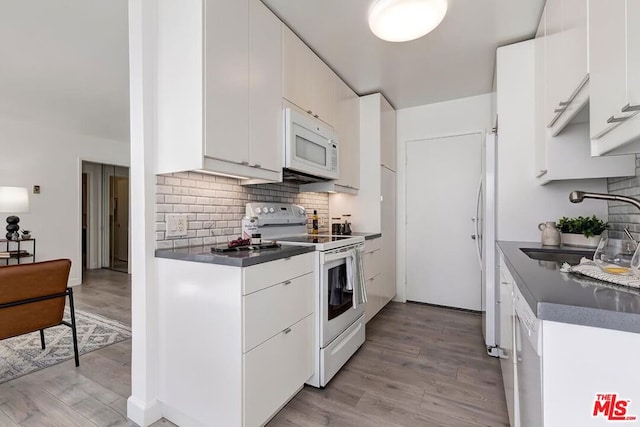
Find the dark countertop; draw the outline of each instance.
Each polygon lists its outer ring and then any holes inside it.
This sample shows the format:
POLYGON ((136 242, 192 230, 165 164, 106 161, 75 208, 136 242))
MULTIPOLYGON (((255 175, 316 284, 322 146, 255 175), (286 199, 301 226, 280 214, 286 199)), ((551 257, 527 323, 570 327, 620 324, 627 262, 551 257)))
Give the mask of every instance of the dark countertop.
POLYGON ((315 250, 314 246, 305 246, 283 245, 279 248, 269 249, 265 249, 254 251, 241 251, 221 253, 216 253, 211 251, 212 245, 199 246, 169 249, 156 249, 155 254, 156 258, 164 258, 187 261, 207 263, 240 267, 245 267, 311 252, 315 250))
POLYGON ((507 266, 512 274, 521 293, 539 319, 565 323, 640 333, 640 290, 599 281, 585 277, 559 271, 560 265, 554 262, 540 261, 529 258, 520 248, 555 249, 548 247, 543 247, 540 243, 500 241, 498 245, 504 255, 507 266))
POLYGON ((350 235, 355 236, 362 236, 366 239, 364 240, 369 240, 382 237, 382 233, 376 233, 358 232, 354 232, 350 235))

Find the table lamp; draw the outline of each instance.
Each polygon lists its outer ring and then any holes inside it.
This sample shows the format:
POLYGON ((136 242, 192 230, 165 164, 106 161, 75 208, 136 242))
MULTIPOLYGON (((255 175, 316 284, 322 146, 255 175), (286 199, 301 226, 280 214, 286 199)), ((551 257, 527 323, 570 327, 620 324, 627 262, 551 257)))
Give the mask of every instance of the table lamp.
POLYGON ((23 187, 18 187, 0 186, 0 213, 6 213, 13 214, 6 218, 7 225, 6 228, 7 232, 5 237, 9 240, 18 240, 19 236, 18 232, 19 228, 18 224, 20 220, 18 216, 12 215, 18 213, 24 213, 29 212, 29 204, 28 189, 23 187))

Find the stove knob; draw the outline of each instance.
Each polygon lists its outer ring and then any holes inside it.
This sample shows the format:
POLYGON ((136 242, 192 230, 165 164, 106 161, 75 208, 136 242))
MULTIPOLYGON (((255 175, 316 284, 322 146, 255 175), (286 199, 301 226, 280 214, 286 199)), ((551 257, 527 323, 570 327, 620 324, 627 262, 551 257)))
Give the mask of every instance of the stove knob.
POLYGON ((269 208, 269 212, 272 213, 274 213, 274 208, 269 208))
POLYGON ((262 209, 263 213, 267 214, 269 211, 270 210, 266 207, 263 207, 262 209))
POLYGON ((261 208, 256 208, 255 211, 256 214, 261 214, 262 212, 261 208))

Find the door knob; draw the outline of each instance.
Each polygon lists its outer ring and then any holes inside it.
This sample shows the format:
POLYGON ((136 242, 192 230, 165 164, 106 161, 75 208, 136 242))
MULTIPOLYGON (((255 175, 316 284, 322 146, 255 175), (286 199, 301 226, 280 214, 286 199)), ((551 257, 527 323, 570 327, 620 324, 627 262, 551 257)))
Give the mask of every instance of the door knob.
POLYGON ((476 240, 477 236, 474 234, 473 234, 470 236, 472 240, 476 240))

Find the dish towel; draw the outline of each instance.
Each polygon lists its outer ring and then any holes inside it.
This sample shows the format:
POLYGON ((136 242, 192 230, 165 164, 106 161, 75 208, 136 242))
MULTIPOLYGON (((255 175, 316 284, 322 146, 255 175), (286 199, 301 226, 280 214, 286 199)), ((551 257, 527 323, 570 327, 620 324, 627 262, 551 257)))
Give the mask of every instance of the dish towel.
POLYGON ((604 272, 592 261, 586 258, 582 258, 579 264, 575 266, 572 266, 567 263, 564 263, 560 271, 572 273, 576 273, 603 281, 634 288, 640 288, 640 277, 634 274, 626 275, 617 275, 604 272))
POLYGON ((347 283, 346 290, 355 290, 358 300, 354 299, 354 307, 355 309, 356 303, 363 304, 367 302, 366 285, 364 279, 363 257, 364 251, 363 247, 356 249, 352 249, 348 251, 348 260, 346 264, 347 272, 347 283))

